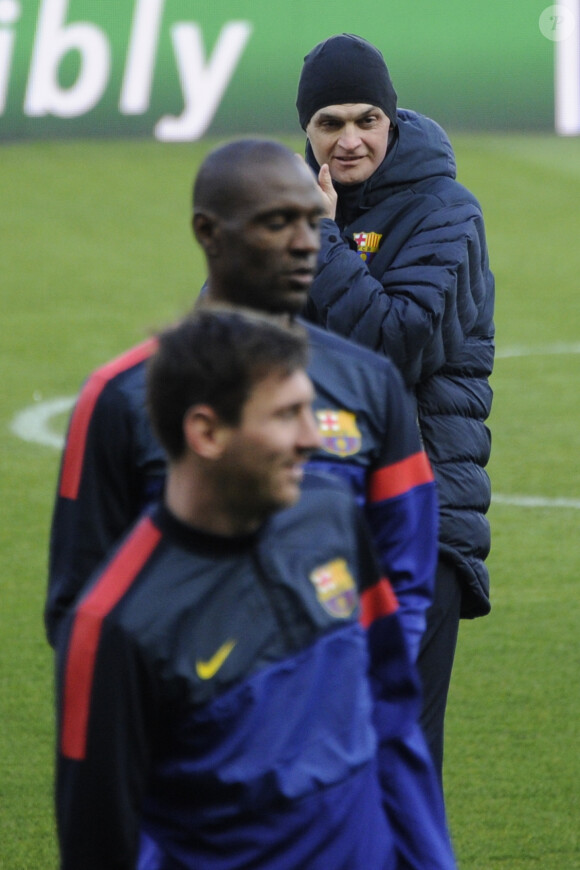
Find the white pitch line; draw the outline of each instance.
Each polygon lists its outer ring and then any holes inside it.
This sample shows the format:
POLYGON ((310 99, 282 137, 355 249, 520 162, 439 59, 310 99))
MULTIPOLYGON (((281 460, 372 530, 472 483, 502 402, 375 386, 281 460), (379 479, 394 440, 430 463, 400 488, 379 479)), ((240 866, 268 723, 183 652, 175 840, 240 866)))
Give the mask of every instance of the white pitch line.
POLYGON ((50 430, 49 422, 53 417, 70 410, 75 401, 76 397, 61 397, 50 400, 37 402, 16 414, 9 427, 13 433, 25 441, 36 443, 61 450, 64 445, 64 437, 50 430))
MULTIPOLYGON (((553 508, 580 509, 580 499, 560 498, 551 498, 517 495, 511 496, 493 493, 492 498, 492 503, 527 508, 553 508)), ((557 343, 540 347, 515 347, 496 350, 496 359, 502 359, 544 355, 580 354, 580 343, 557 343)))
POLYGON ((500 504, 504 505, 528 508, 560 508, 580 510, 580 499, 563 498, 559 497, 549 498, 533 496, 515 495, 511 496, 507 495, 492 493, 492 504, 500 504))
MULTIPOLYGON (((51 400, 38 402, 24 410, 15 416, 10 427, 14 434, 26 441, 40 444, 61 450, 64 445, 64 437, 52 431, 49 424, 52 417, 69 411, 74 404, 76 397, 62 397, 51 400)), ((580 499, 560 498, 549 498, 533 496, 515 495, 508 495, 492 493, 492 503, 516 507, 531 508, 549 508, 580 509, 580 499)))
MULTIPOLYGON (((61 450, 64 445, 64 437, 50 430, 50 418, 71 410, 76 397, 61 397, 52 400, 36 402, 16 415, 10 426, 13 433, 25 441, 37 443, 61 450)), ((548 498, 539 496, 507 495, 494 493, 491 500, 495 504, 527 508, 539 508, 580 509, 580 499, 556 497, 548 498)), ((580 343, 556 343, 551 345, 532 347, 515 346, 496 350, 496 359, 503 359, 543 355, 580 354, 580 343)))
POLYGON ((498 349, 495 355, 496 359, 501 359, 532 356, 555 355, 576 354, 580 354, 580 343, 554 343, 556 344, 539 347, 517 347, 498 349))

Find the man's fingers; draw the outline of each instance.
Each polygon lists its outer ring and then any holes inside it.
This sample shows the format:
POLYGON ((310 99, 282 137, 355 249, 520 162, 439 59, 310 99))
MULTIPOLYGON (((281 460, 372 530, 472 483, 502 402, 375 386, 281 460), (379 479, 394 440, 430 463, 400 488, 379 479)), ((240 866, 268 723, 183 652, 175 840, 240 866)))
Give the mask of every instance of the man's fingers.
POLYGON ((326 216, 335 219, 337 200, 337 195, 332 182, 329 168, 327 164, 323 164, 320 169, 318 180, 319 185, 325 201, 326 216))
POLYGON ((328 195, 334 194, 334 190, 328 164, 323 164, 320 169, 318 178, 319 184, 323 191, 328 195))

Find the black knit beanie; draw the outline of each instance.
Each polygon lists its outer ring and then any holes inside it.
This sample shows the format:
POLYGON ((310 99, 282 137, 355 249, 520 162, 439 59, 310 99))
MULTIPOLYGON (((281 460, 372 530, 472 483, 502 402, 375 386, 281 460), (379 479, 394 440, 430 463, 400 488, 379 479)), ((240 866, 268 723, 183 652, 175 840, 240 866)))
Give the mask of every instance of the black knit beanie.
POLYGON ((365 39, 351 34, 341 34, 329 38, 315 46, 305 58, 299 82, 296 103, 301 126, 304 130, 315 113, 323 107, 348 103, 363 103, 379 107, 385 112, 392 126, 396 126, 396 114, 397 96, 391 81, 388 70, 381 52, 365 39))

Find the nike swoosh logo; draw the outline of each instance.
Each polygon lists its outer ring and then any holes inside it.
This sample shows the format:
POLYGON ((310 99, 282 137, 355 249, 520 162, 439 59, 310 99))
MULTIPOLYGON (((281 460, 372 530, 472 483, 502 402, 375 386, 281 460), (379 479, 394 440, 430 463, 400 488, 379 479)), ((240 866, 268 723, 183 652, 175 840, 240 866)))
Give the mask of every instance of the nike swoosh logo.
POLYGON ((222 645, 211 658, 206 661, 197 660, 196 665, 196 670, 199 677, 204 680, 212 678, 219 670, 223 665, 233 649, 237 642, 236 640, 229 640, 222 645))

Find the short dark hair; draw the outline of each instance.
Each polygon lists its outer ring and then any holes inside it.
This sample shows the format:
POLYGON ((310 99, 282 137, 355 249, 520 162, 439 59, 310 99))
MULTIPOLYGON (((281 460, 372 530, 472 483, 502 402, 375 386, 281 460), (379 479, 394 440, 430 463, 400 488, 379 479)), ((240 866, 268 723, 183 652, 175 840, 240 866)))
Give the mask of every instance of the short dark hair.
POLYGON ((212 407, 226 425, 236 426, 240 421, 244 405, 255 385, 271 374, 279 371, 281 378, 307 366, 308 348, 306 331, 286 315, 269 316, 242 309, 208 305, 195 311, 176 325, 158 335, 158 349, 149 362, 147 378, 147 404, 154 431, 170 459, 179 459, 185 452, 183 421, 187 410, 197 404, 206 404, 212 407))
POLYGON ((230 212, 232 205, 232 196, 243 187, 246 182, 245 178, 248 168, 267 165, 288 165, 299 171, 300 163, 295 153, 281 143, 274 140, 264 139, 240 139, 222 145, 214 149, 206 156, 199 169, 193 185, 193 208, 202 210, 209 209, 222 218, 230 212))

